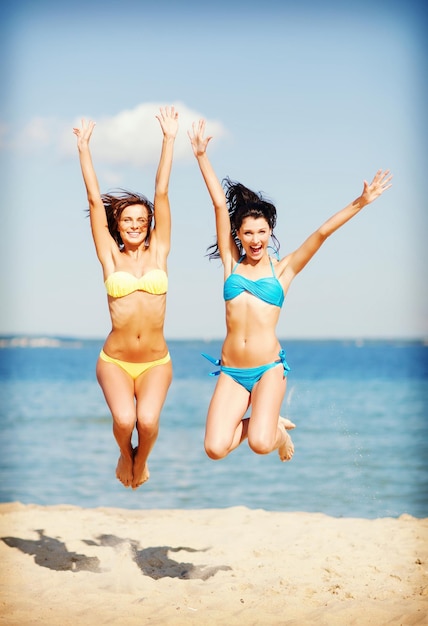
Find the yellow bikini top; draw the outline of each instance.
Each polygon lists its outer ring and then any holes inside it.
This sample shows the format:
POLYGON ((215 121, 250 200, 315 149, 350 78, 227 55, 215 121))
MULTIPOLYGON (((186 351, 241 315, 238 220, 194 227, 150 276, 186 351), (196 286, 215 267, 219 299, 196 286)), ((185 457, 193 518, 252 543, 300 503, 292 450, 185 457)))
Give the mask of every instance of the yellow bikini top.
POLYGON ((118 271, 109 275, 105 282, 106 292, 111 296, 117 298, 125 296, 136 291, 142 291, 156 295, 166 294, 168 287, 168 278, 166 272, 160 269, 152 269, 139 278, 128 272, 124 271, 118 271))

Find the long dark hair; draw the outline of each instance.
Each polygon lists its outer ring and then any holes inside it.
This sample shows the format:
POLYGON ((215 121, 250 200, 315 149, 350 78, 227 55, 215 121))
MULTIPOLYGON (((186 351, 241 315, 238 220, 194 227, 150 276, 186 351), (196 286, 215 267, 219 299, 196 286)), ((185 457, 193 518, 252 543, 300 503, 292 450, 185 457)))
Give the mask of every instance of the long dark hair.
MULTIPOLYGON (((243 250, 241 242, 237 236, 237 232, 240 228, 245 217, 264 218, 267 222, 272 232, 271 236, 274 246, 274 252, 278 253, 280 244, 273 232, 276 223, 277 215, 276 207, 259 192, 254 192, 240 183, 232 181, 227 177, 222 181, 225 192, 231 227, 231 234, 241 256, 243 250)), ((216 238, 216 242, 207 248, 207 255, 210 259, 215 259, 220 257, 218 245, 218 241, 216 238)))
POLYGON ((154 214, 154 206, 152 202, 142 194, 136 192, 132 192, 122 189, 120 189, 106 194, 102 194, 101 197, 106 213, 109 232, 120 248, 123 247, 123 242, 118 232, 118 224, 123 210, 129 206, 140 204, 146 207, 148 212, 148 229, 144 244, 148 247, 154 214))

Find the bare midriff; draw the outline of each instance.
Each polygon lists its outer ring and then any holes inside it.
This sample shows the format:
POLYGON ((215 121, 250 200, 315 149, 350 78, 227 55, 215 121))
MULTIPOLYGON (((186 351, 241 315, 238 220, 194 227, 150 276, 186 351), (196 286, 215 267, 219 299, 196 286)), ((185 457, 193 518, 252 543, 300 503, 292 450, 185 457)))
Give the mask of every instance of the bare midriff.
POLYGON ((275 361, 278 357, 278 353, 281 347, 275 333, 276 326, 280 312, 280 308, 264 302, 247 293, 243 293, 233 300, 226 302, 226 318, 227 334, 223 344, 221 361, 223 365, 228 367, 247 368, 255 367, 275 361))
POLYGON ((164 335, 164 324, 166 304, 166 294, 155 295, 140 291, 137 291, 121 298, 108 297, 110 314, 112 323, 112 329, 106 340, 103 348, 106 353, 113 358, 129 362, 142 363, 153 361, 162 358, 167 354, 168 350, 164 335))

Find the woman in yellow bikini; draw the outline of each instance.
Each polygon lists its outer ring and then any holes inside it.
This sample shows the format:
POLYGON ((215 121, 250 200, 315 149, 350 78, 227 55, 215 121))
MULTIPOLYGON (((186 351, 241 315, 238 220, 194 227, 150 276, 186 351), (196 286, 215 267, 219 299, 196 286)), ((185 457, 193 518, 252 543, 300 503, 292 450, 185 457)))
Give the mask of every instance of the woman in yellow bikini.
POLYGON ((92 233, 98 258, 102 266, 112 325, 112 329, 105 342, 97 363, 96 374, 113 418, 113 433, 121 451, 115 474, 125 487, 136 488, 149 479, 147 460, 158 436, 160 415, 172 378, 172 366, 164 334, 164 325, 168 282, 167 273, 167 258, 169 253, 171 224, 168 188, 173 156, 174 143, 178 128, 178 114, 173 107, 165 107, 157 117, 163 133, 162 148, 156 178, 153 204, 143 195, 124 191, 101 195, 88 144, 96 123, 82 120, 81 128, 74 128, 83 177, 87 192, 92 233), (138 446, 133 450, 131 440, 135 426, 138 434, 138 446))

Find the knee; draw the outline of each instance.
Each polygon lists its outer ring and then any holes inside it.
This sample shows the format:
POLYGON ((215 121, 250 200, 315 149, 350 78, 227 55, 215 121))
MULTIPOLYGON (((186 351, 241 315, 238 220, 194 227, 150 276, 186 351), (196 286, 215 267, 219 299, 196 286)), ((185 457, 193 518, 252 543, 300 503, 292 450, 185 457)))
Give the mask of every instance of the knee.
POLYGON ((224 446, 219 443, 210 442, 205 439, 204 445, 206 454, 210 459, 215 460, 219 460, 227 456, 228 450, 224 446))
POLYGON ((113 428, 114 432, 127 433, 133 431, 135 424, 136 420, 136 416, 133 412, 132 414, 121 413, 119 414, 113 414, 113 428))
POLYGON ((260 455, 264 455, 268 454, 273 451, 274 446, 273 442, 269 439, 261 436, 254 436, 248 438, 248 442, 249 446, 253 452, 260 455))
POLYGON ((152 415, 146 415, 142 416, 138 416, 137 421, 137 429, 140 436, 146 438, 150 438, 158 435, 159 427, 159 421, 158 416, 152 415))

